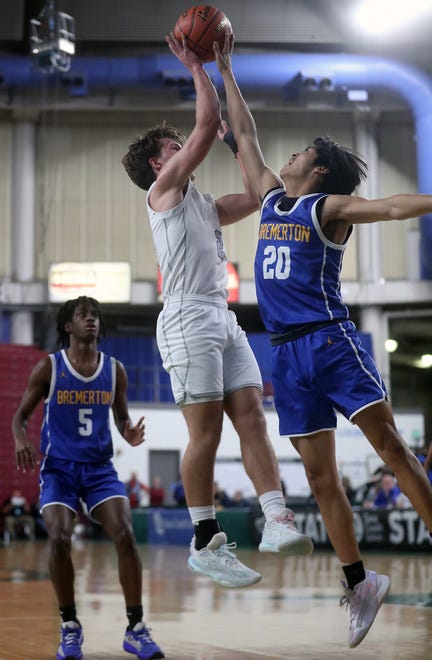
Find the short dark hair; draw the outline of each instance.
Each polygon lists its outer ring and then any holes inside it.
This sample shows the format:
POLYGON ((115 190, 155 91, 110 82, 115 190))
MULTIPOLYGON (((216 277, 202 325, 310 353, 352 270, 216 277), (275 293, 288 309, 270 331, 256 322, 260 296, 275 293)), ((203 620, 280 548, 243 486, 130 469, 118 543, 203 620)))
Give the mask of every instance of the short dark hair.
POLYGON ((186 140, 185 136, 177 129, 171 125, 161 124, 151 128, 141 137, 136 137, 129 147, 127 152, 122 159, 122 163, 131 180, 139 187, 147 191, 156 178, 152 168, 149 162, 149 159, 159 155, 161 148, 161 139, 165 138, 169 138, 179 143, 183 146, 186 140))
POLYGON ((316 164, 325 166, 329 170, 328 174, 324 175, 324 180, 321 192, 325 192, 332 194, 350 195, 367 176, 367 164, 359 155, 353 151, 334 142, 329 136, 325 137, 318 137, 314 140, 313 145, 317 152, 316 164))
POLYGON ((99 340, 100 336, 105 336, 105 326, 102 311, 99 302, 94 298, 86 296, 81 296, 67 301, 59 308, 57 316, 57 341, 58 345, 64 348, 68 347, 70 344, 69 334, 65 330, 65 325, 72 320, 75 310, 79 307, 90 307, 98 316, 100 320, 99 335, 97 339, 99 340))

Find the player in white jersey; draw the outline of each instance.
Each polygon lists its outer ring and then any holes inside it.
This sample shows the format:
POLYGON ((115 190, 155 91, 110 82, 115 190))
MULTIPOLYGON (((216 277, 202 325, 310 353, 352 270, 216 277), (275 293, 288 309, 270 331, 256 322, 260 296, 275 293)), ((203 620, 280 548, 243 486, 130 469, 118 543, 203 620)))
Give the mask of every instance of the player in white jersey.
POLYGON ((349 647, 357 646, 365 637, 389 588, 389 578, 364 569, 355 535, 352 510, 339 478, 335 454, 336 408, 360 427, 383 461, 397 476, 398 484, 421 516, 428 530, 432 531, 432 488, 419 462, 398 433, 386 390, 372 358, 361 346, 354 324, 348 320, 347 311, 340 298, 340 272, 343 248, 351 233, 353 224, 395 219, 403 219, 432 212, 432 195, 397 195, 387 199, 370 201, 350 196, 365 175, 366 165, 357 155, 329 139, 319 138, 302 152, 293 154, 277 176, 265 162, 259 145, 255 123, 237 85, 231 66, 232 38, 225 38, 223 54, 215 44, 216 61, 224 82, 230 120, 251 186, 262 201, 261 221, 255 265, 258 301, 266 327, 272 334, 272 359, 275 400, 283 434, 288 435, 302 458, 311 489, 317 502, 330 539, 343 567, 346 578, 343 601, 350 604, 349 647))
POLYGON ((41 450, 44 456, 40 472, 40 496, 42 515, 48 532, 50 553, 49 568, 62 619, 61 638, 56 655, 57 660, 78 660, 82 658, 83 631, 75 607, 74 570, 71 553, 71 540, 81 499, 86 505, 89 514, 114 541, 118 555, 119 577, 123 591, 129 623, 123 641, 123 648, 141 660, 147 660, 166 657, 151 637, 148 629, 142 620, 142 566, 133 532, 129 501, 124 485, 119 479, 111 460, 113 452, 108 411, 112 408, 116 425, 121 435, 132 446, 139 446, 144 440, 144 426, 143 417, 134 426, 129 416, 127 398, 127 375, 121 363, 97 350, 97 343, 104 326, 100 305, 95 299, 82 296, 66 302, 60 307, 57 318, 58 340, 62 350, 42 359, 33 369, 26 389, 12 423, 18 470, 34 469, 38 462, 38 456, 27 435, 27 423, 39 402, 44 399, 44 420, 41 431, 41 450))
POLYGON ((196 123, 187 141, 175 128, 164 125, 154 127, 132 143, 122 162, 133 183, 148 191, 147 207, 163 282, 163 308, 157 323, 157 339, 164 366, 169 371, 175 401, 180 406, 188 426, 189 442, 182 460, 182 478, 194 532, 188 564, 191 570, 206 575, 226 587, 248 586, 258 581, 262 576, 238 562, 216 520, 213 492, 215 458, 221 435, 224 410, 228 414, 238 434, 245 468, 256 489, 266 520, 260 550, 309 555, 313 542, 295 529, 293 513, 286 509, 275 455, 267 433, 262 403, 262 384, 259 369, 245 335, 227 305, 227 268, 221 226, 241 220, 257 208, 257 196, 250 191, 245 178, 246 192, 225 196, 215 201, 212 196, 200 194, 193 181, 193 172, 207 155, 219 130, 221 137, 227 135, 227 127, 221 123, 219 99, 212 83, 197 56, 170 34, 167 39, 171 51, 191 71, 196 91, 196 123))

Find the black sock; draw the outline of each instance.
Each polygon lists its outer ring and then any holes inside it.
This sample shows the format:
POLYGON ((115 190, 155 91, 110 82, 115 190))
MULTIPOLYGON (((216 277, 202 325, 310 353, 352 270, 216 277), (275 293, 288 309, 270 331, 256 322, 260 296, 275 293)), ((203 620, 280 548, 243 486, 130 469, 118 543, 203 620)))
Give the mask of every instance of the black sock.
POLYGON ((342 567, 347 581, 348 587, 352 590, 360 582, 364 580, 366 576, 364 566, 362 561, 360 561, 355 563, 348 565, 342 567))
POLYGON ((73 621, 79 624, 80 624, 79 620, 77 618, 76 608, 74 604, 70 606, 64 607, 60 607, 59 609, 61 618, 63 622, 73 621))
POLYGON ((205 547, 206 547, 215 534, 221 531, 221 529, 216 519, 208 519, 200 521, 194 525, 195 542, 195 549, 200 550, 205 547))
POLYGON ((126 607, 126 612, 129 623, 128 630, 132 630, 136 624, 142 621, 143 615, 143 609, 142 605, 138 605, 134 606, 126 607))

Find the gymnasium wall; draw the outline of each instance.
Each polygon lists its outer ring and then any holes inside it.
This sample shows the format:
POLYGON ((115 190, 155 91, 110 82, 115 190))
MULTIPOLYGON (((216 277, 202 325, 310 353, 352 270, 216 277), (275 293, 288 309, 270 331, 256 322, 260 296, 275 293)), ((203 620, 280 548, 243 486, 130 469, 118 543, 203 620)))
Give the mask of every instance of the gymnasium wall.
MULTIPOLYGON (((39 470, 29 471, 25 473, 17 470, 15 458, 14 444, 11 427, 12 418, 16 411, 27 384, 30 373, 35 364, 47 354, 36 347, 0 344, 0 464, 1 468, 0 477, 0 507, 7 498, 11 496, 13 489, 19 489, 31 504, 37 502, 39 495, 39 470)), ((39 447, 40 430, 43 417, 43 405, 41 401, 28 424, 28 436, 35 447, 39 447)))
MULTIPOLYGON (((128 480, 132 471, 136 471, 143 483, 150 483, 150 454, 152 450, 177 450, 181 457, 186 448, 188 439, 187 427, 182 414, 175 406, 164 406, 132 404, 130 408, 132 420, 137 421, 143 414, 145 418, 146 432, 146 442, 137 447, 129 447, 113 426, 113 437, 115 453, 114 463, 122 480, 128 480)), ((357 488, 366 482, 371 474, 382 462, 372 448, 357 426, 353 425, 338 414, 338 428, 336 436, 336 454, 339 470, 342 475, 350 477, 353 487, 357 488)), ((215 474, 215 478, 230 496, 236 489, 241 489, 246 497, 253 497, 255 493, 252 483, 247 476, 241 463, 238 437, 229 419, 225 417, 220 445, 218 450, 215 474)), ((308 497, 310 493, 302 465, 289 439, 279 435, 277 414, 273 408, 267 408, 265 412, 268 432, 274 446, 280 465, 281 475, 285 482, 288 495, 294 497, 308 497)), ((396 411, 395 418, 398 429, 411 448, 423 445, 424 422, 422 414, 415 411, 411 413, 400 413, 396 411)))
MULTIPOLYGON (((162 116, 151 111, 138 114, 127 112, 104 113, 96 112, 53 112, 40 118, 37 129, 37 149, 35 279, 45 280, 50 262, 66 260, 87 261, 123 260, 132 262, 132 279, 154 281, 156 276, 156 261, 145 206, 145 194, 130 182, 121 165, 121 158, 134 136, 161 120, 173 123, 186 133, 190 131, 194 118, 193 112, 165 111, 162 116)), ((305 148, 318 134, 329 134, 340 143, 354 146, 354 118, 349 112, 289 112, 277 109, 272 113, 254 112, 264 153, 270 166, 278 171, 293 151, 305 148)), ((384 113, 377 121, 379 171, 370 173, 379 180, 379 195, 383 196, 402 191, 412 192, 416 190, 415 150, 412 121, 408 113, 384 113)), ((11 276, 10 233, 11 214, 10 210, 12 122, 2 120, 0 124, 1 153, 0 158, 0 278, 11 276)), ((241 181, 236 163, 224 145, 217 141, 207 159, 197 171, 197 183, 202 191, 210 191, 216 196, 240 189, 241 181)), ((383 238, 383 276, 387 279, 406 279, 410 261, 414 257, 408 253, 407 233, 416 225, 416 220, 403 223, 381 223, 380 228, 383 238)), ((253 279, 253 258, 255 250, 257 213, 242 222, 223 229, 229 259, 238 265, 242 279, 253 279)), ((343 277, 347 280, 357 279, 356 238, 354 232, 345 256, 343 277)))
POLYGON ((11 152, 12 124, 0 121, 0 142, 1 146, 0 153, 0 278, 10 275, 11 267, 11 175, 11 152))

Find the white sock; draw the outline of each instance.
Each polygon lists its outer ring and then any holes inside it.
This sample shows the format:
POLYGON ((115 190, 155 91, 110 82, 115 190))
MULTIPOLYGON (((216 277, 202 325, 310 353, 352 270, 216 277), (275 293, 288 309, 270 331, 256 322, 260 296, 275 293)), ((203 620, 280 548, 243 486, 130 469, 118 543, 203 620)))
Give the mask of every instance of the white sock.
POLYGON ((258 499, 267 522, 275 516, 279 515, 285 512, 286 508, 286 503, 282 491, 278 490, 269 491, 260 495, 258 499))
POLYGON ((214 505, 209 506, 191 507, 188 508, 191 519, 193 525, 197 524, 200 521, 210 519, 216 519, 216 510, 214 505))

